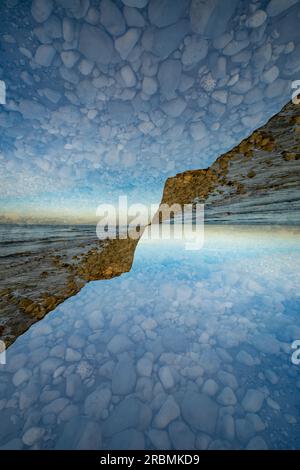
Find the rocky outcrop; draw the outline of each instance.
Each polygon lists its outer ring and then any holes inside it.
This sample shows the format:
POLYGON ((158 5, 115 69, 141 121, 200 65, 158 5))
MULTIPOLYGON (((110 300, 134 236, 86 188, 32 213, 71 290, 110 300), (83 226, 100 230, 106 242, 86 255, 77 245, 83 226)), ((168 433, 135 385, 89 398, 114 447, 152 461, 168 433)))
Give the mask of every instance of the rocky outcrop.
POLYGON ((175 203, 182 205, 197 202, 205 204, 205 220, 210 223, 247 223, 300 224, 300 201, 299 192, 300 170, 300 107, 290 102, 264 126, 257 130, 250 136, 229 152, 221 156, 207 169, 184 172, 168 179, 165 185, 162 202, 171 205, 175 203))
MULTIPOLYGON (((185 172, 168 179, 165 185, 161 204, 177 204, 181 205, 199 202, 205 204, 205 217, 207 223, 264 224, 300 224, 300 203, 299 192, 300 170, 300 107, 289 102, 280 113, 229 152, 219 157, 210 168, 185 172)), ((0 293, 1 318, 0 337, 10 344, 31 325, 42 318, 59 304, 76 293, 89 281, 113 278, 131 270, 138 239, 130 238, 88 242, 79 245, 71 241, 56 252, 49 252, 48 247, 36 256, 26 253, 17 257, 15 264, 10 261, 7 266, 1 262, 0 277, 3 288, 0 293)))
POLYGON ((22 334, 33 324, 41 319, 63 301, 79 292, 87 282, 95 280, 110 279, 130 270, 132 265, 135 250, 138 240, 129 238, 112 240, 98 241, 86 240, 85 243, 67 240, 53 251, 48 244, 43 250, 36 253, 23 253, 15 256, 14 260, 2 258, 0 265, 0 279, 2 288, 0 292, 0 339, 5 341, 7 346, 14 342, 17 337, 22 334))

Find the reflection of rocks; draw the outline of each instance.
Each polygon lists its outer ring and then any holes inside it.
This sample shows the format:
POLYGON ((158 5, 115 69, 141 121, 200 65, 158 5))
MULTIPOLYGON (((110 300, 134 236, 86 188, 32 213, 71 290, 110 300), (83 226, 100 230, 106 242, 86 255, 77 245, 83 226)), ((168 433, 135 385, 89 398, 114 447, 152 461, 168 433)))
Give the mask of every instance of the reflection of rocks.
POLYGON ((113 55, 114 54, 113 43, 110 37, 103 31, 99 29, 89 25, 83 25, 81 31, 80 35, 79 48, 80 52, 88 59, 105 64, 110 63, 113 55))
POLYGON ((86 418, 82 417, 75 417, 70 420, 65 426, 63 432, 58 441, 56 447, 57 450, 75 449, 82 450, 97 450, 101 445, 101 429, 99 425, 95 422, 91 421, 86 418))
POLYGON ((268 334, 258 334, 260 335, 255 335, 252 341, 253 344, 258 350, 267 354, 278 354, 280 351, 280 344, 278 340, 272 335, 268 334))
POLYGON ((140 420, 140 415, 142 411, 142 406, 140 401, 134 398, 129 398, 123 400, 116 406, 114 410, 110 415, 108 419, 104 422, 103 432, 105 436, 111 436, 114 434, 131 428, 136 429, 140 420))
POLYGON ((188 5, 189 0, 151 0, 149 6, 148 13, 150 22, 156 26, 163 27, 176 23, 184 13, 188 5))
POLYGON ((254 413, 260 410, 262 406, 265 397, 264 393, 258 390, 250 389, 249 389, 246 394, 243 400, 242 404, 246 411, 248 411, 254 413))
POLYGON ((234 405, 238 402, 237 401, 236 397, 232 389, 228 387, 225 387, 219 395, 217 399, 217 400, 221 405, 228 406, 234 405))
POLYGON ((45 432, 45 429, 37 427, 33 427, 29 429, 28 429, 23 436, 22 440, 25 445, 30 446, 34 445, 37 442, 42 438, 45 432))
POLYGON ((110 402, 111 398, 111 391, 107 387, 102 389, 97 389, 94 391, 86 398, 84 407, 85 411, 85 414, 91 418, 98 419, 102 416, 104 410, 106 410, 110 402))
POLYGON ((107 347, 109 352, 116 355, 128 350, 133 349, 133 345, 131 341, 126 337, 128 336, 121 335, 117 335, 112 338, 107 347))
MULTIPOLYGON (((195 253, 173 254, 167 281, 161 263, 153 267, 153 256, 143 252, 141 244, 134 272, 109 281, 90 283, 75 296, 60 305, 41 322, 34 325, 7 350, 7 365, 1 369, 0 398, 0 449, 171 449, 175 450, 299 448, 299 436, 294 431, 299 422, 296 390, 300 387, 297 371, 287 364, 291 354, 290 341, 299 334, 297 301, 290 298, 297 294, 298 280, 296 271, 298 230, 270 229, 273 238, 281 234, 275 246, 295 248, 274 253, 269 237, 263 243, 263 264, 259 256, 244 256, 244 245, 240 257, 236 234, 245 240, 240 229, 223 227, 227 239, 233 239, 234 257, 231 250, 225 250, 221 258, 214 238, 214 251, 209 247, 201 253, 201 270, 195 253), (293 236, 293 243, 285 245, 288 234, 293 236), (281 353, 277 354, 278 341, 281 353)), ((257 228, 245 231, 250 249, 266 230, 257 232, 257 228)), ((157 250, 158 261, 162 251, 157 250)))
POLYGON ((184 418, 192 428, 210 434, 214 433, 217 417, 218 407, 207 395, 201 394, 191 393, 187 393, 183 399, 181 406, 182 414, 184 418))
POLYGON ((151 376, 153 364, 151 360, 149 358, 145 357, 144 357, 140 359, 137 364, 137 370, 138 374, 142 376, 149 377, 151 376))
MULTIPOLYGON (((6 344, 10 344, 31 325, 42 318, 59 304, 69 297, 76 294, 88 281, 99 279, 110 279, 130 270, 132 263, 137 240, 126 239, 122 240, 98 241, 88 239, 82 242, 68 240, 67 248, 64 242, 59 244, 53 248, 49 245, 44 247, 38 254, 25 253, 13 260, 4 258, 1 267, 1 275, 3 286, 0 300, 2 310, 1 314, 2 324, 0 330, 1 338, 5 339, 6 344), (35 289, 31 288, 32 283, 36 284, 35 289)), ((128 349, 115 337, 112 341, 111 346, 115 351, 128 349)), ((66 360, 76 362, 78 353, 71 348, 68 348, 66 360)), ((98 317, 93 321, 92 316, 90 320, 95 327, 100 322, 98 317)))
POLYGON ((194 448, 195 435, 185 423, 177 421, 170 423, 169 430, 170 437, 173 447, 173 449, 178 450, 193 450, 194 448))
POLYGON ((203 34, 208 37, 217 37, 224 33, 227 27, 227 24, 234 13, 238 2, 237 0, 232 0, 229 4, 225 4, 222 0, 192 0, 192 3, 190 12, 192 28, 197 33, 203 34))
POLYGON ((53 9, 54 5, 52 0, 33 0, 32 3, 31 12, 33 17, 38 23, 42 23, 47 20, 47 19, 50 15, 53 9))
POLYGON ((37 49, 35 56, 35 62, 39 65, 46 67, 49 67, 52 63, 53 60, 56 53, 55 49, 51 46, 43 45, 37 49))
POLYGON ((187 340, 184 334, 178 329, 172 327, 168 329, 167 329, 162 332, 162 338, 163 344, 165 348, 168 351, 177 352, 184 352, 187 348, 187 340))
POLYGON ((241 363, 248 366, 252 366, 256 363, 255 362, 250 354, 245 351, 241 350, 242 351, 239 351, 236 357, 236 360, 241 363))
POLYGON ((218 384, 212 379, 208 379, 204 384, 202 390, 204 393, 210 396, 214 396, 218 390, 219 388, 218 384))
POLYGON ((167 450, 171 449, 171 445, 168 434, 166 431, 157 430, 151 429, 148 434, 149 439, 155 449, 167 450))
POLYGON ((167 366, 163 366, 159 371, 159 377, 162 383, 163 387, 167 390, 173 388, 173 387, 175 383, 172 373, 171 369, 167 366))
POLYGON ((122 1, 126 6, 130 7, 143 8, 148 4, 149 0, 122 0, 122 1))
POLYGON ((109 448, 113 450, 143 450, 145 447, 143 434, 135 429, 131 428, 133 429, 128 429, 114 435, 110 442, 109 448))
POLYGON ((254 436, 256 432, 253 424, 250 420, 246 419, 237 419, 235 422, 236 433, 237 435, 237 439, 244 445, 254 436))
POLYGON ((11 419, 13 418, 13 414, 11 409, 7 409, 5 410, 1 410, 0 432, 0 445, 14 437, 15 434, 19 431, 20 431, 21 424, 19 420, 20 419, 11 419))
POLYGON ((158 74, 158 79, 160 87, 161 92, 164 96, 174 98, 174 94, 179 85, 181 76, 182 67, 180 61, 176 60, 167 60, 162 63, 159 69, 158 74))
POLYGON ((113 394, 120 395, 126 395, 133 391, 135 386, 136 380, 136 375, 133 363, 125 359, 121 359, 116 366, 113 372, 112 385, 112 390, 113 394))
POLYGON ((233 417, 229 414, 223 414, 225 415, 221 416, 218 424, 219 428, 220 435, 225 439, 231 441, 234 439, 235 435, 235 425, 233 417))
POLYGON ((160 428, 164 428, 168 426, 170 422, 174 420, 178 417, 180 416, 180 411, 179 407, 176 402, 172 396, 169 396, 160 409, 154 420, 154 423, 155 427, 160 428))
POLYGON ((271 0, 268 5, 267 10, 267 12, 271 17, 279 15, 292 6, 297 3, 298 0, 271 0))
POLYGON ((260 436, 254 436, 249 442, 246 449, 249 450, 268 450, 268 446, 264 439, 260 436))
POLYGON ((136 44, 139 38, 140 34, 139 30, 134 28, 131 28, 122 36, 115 41, 115 47, 118 52, 123 60, 127 59, 128 56, 136 44))
POLYGON ((100 19, 102 24, 105 28, 111 35, 115 35, 117 36, 122 35, 125 31, 125 22, 121 12, 117 6, 115 5, 113 1, 109 0, 102 0, 100 7, 100 19))

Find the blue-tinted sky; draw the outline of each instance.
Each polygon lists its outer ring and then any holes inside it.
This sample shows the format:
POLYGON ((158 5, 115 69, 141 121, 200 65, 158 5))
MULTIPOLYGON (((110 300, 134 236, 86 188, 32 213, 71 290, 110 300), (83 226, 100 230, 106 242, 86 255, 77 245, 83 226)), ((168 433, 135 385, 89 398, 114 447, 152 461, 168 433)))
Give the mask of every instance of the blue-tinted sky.
POLYGON ((207 167, 222 153, 228 150, 266 121, 291 99, 293 81, 300 78, 300 4, 298 0, 74 0, 2 0, 0 8, 1 21, 0 40, 1 50, 0 79, 6 83, 6 105, 0 105, 0 191, 1 215, 30 218, 71 218, 75 221, 93 219, 97 205, 102 202, 115 202, 119 195, 127 194, 130 202, 159 202, 166 178, 184 170, 207 167))

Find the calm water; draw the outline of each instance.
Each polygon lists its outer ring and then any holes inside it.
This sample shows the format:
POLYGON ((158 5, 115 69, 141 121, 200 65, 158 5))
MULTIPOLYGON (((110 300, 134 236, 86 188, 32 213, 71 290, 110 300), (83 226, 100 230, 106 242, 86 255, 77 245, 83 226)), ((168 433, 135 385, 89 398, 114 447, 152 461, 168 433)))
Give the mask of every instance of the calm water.
POLYGON ((48 248, 55 248, 60 242, 73 241, 92 241, 97 239, 95 225, 28 225, 6 224, 0 224, 0 257, 9 256, 16 254, 27 252, 33 252, 48 248))
MULTIPOLYGON (((58 249, 62 249, 69 243, 78 245, 80 243, 90 243, 97 240, 96 225, 44 225, 0 224, 0 258, 3 257, 13 256, 17 254, 30 253, 34 253, 43 250, 58 249)), ((107 233, 103 230, 99 230, 101 239, 106 239, 107 233)), ((126 231, 125 226, 119 228, 120 232, 126 231)))
POLYGON ((16 449, 189 449, 300 448, 300 367, 292 364, 292 341, 300 339, 299 296, 299 268, 300 254, 298 229, 212 227, 206 229, 204 248, 199 251, 186 251, 180 242, 139 242, 132 271, 112 280, 89 283, 78 295, 66 301, 16 341, 6 354, 7 364, 0 367, 0 447, 16 449))

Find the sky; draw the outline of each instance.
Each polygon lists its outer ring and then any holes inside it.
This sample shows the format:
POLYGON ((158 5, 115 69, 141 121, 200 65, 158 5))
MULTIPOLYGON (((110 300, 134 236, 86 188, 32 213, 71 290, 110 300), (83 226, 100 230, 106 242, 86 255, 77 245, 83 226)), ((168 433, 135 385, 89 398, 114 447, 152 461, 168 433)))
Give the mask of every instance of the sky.
POLYGON ((81 223, 96 220, 96 207, 102 203, 117 203, 119 196, 127 195, 130 203, 159 203, 166 178, 183 171, 208 167, 220 154, 229 150, 281 109, 291 99, 293 82, 300 79, 300 0, 114 0, 2 0, 0 7, 0 79, 2 83, 0 103, 3 103, 3 82, 6 89, 5 104, 0 104, 0 221, 55 221, 81 223))

